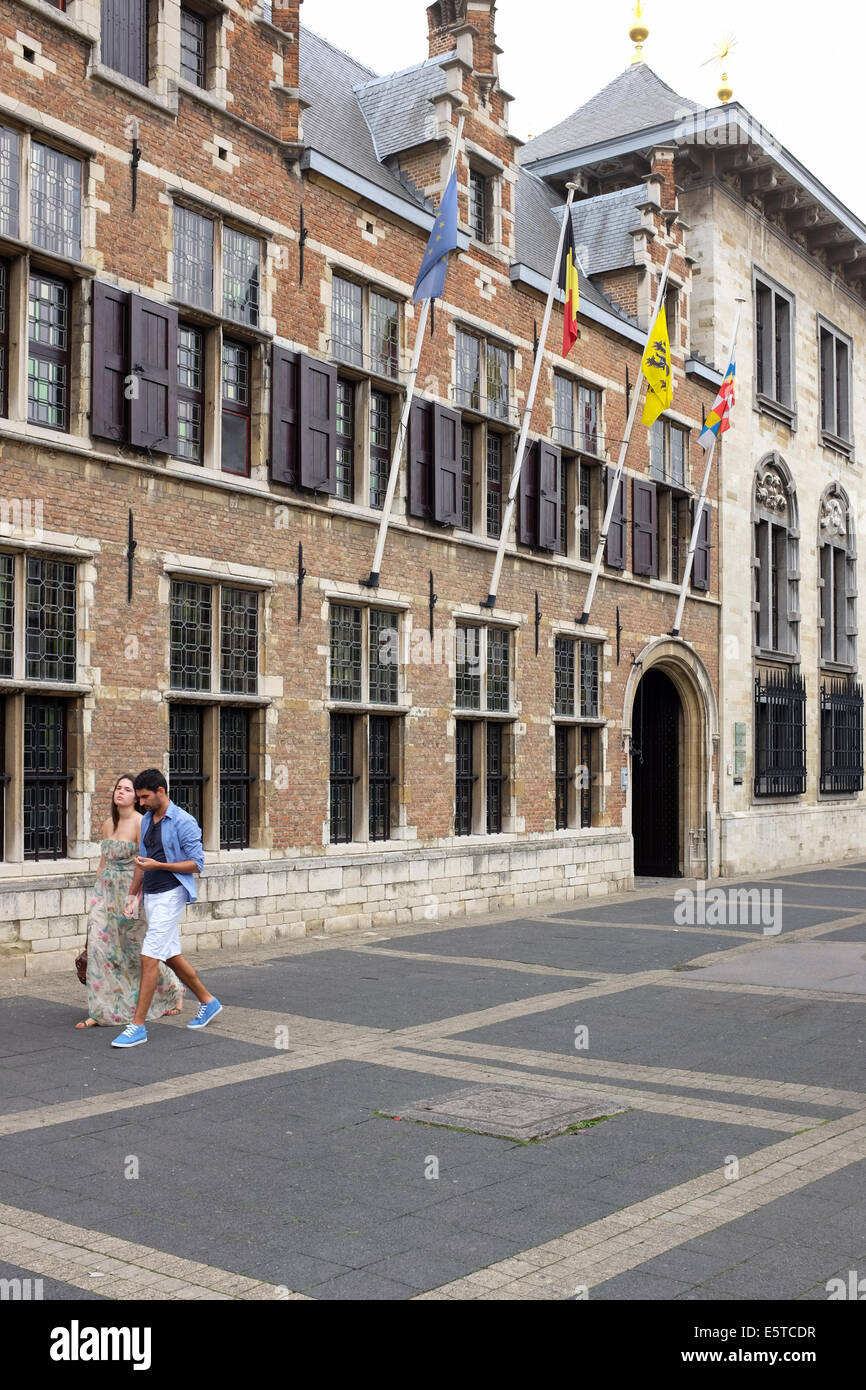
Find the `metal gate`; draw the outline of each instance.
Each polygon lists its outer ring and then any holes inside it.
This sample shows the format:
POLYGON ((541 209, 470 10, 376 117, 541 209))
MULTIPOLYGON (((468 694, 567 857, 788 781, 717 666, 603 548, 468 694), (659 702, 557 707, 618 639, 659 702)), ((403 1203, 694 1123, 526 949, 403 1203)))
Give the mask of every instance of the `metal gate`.
POLYGON ((679 826, 679 733, 681 705, 675 686, 662 671, 649 671, 637 689, 633 719, 632 759, 634 862, 636 876, 661 877, 680 877, 679 826))

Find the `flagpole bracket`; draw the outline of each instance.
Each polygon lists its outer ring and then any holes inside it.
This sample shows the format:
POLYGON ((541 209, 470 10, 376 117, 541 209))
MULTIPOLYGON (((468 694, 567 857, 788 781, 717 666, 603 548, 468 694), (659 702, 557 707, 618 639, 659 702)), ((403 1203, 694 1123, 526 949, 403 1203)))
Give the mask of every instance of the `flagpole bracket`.
POLYGON ((360 578, 359 583, 362 587, 374 589, 378 589, 380 576, 378 572, 371 572, 367 578, 360 578))
POLYGON ((496 609, 497 599, 497 595, 492 593, 480 604, 480 608, 492 610, 496 609))
POLYGON ((577 619, 578 625, 588 626, 590 616, 588 612, 585 612, 577 619))

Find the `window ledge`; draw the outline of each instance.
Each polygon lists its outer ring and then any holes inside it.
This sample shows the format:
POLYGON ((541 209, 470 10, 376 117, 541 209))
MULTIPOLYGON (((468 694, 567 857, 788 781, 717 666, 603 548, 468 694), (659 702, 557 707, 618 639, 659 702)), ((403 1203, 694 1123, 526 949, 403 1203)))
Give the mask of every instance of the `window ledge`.
POLYGON ((369 381, 375 389, 388 390, 392 393, 405 395, 407 387, 405 382, 400 380, 399 372, 403 370, 398 368, 398 375, 388 375, 379 373, 371 368, 352 362, 347 361, 332 353, 329 360, 337 369, 339 374, 348 380, 358 383, 369 381))
POLYGON ((152 91, 149 87, 119 73, 100 62, 92 62, 88 64, 85 76, 106 83, 153 106, 167 115, 176 117, 178 109, 177 92, 175 88, 165 95, 152 91))
POLYGON ((179 317, 197 324, 202 327, 220 327, 227 336, 248 337, 258 342, 269 343, 274 339, 274 332, 249 324, 188 303, 180 299, 170 298, 168 304, 177 309, 179 317))
POLYGON ((605 718, 598 716, 577 716, 553 715, 552 720, 553 726, 572 727, 579 727, 606 728, 608 722, 605 718))
POLYGON ((227 102, 225 96, 218 96, 214 91, 199 86, 181 77, 177 77, 176 82, 178 93, 218 111, 224 114, 227 108, 227 102))
POLYGON ((796 429, 797 421, 797 413, 795 409, 762 394, 756 392, 755 403, 755 409, 760 413, 767 414, 787 425, 792 431, 796 429))
MULTIPOLYGON (((163 568, 163 574, 183 578, 200 579, 212 583, 219 583, 226 587, 245 587, 257 591, 272 590, 275 586, 273 581, 254 574, 245 574, 241 572, 191 565, 181 562, 165 561, 163 568)), ((216 561, 214 566, 219 566, 222 562, 216 561)))
POLYGON ((801 658, 799 654, 793 654, 777 652, 753 647, 753 657, 755 661, 769 665, 780 664, 795 666, 801 664, 801 658))
POLYGON ((846 441, 831 432, 822 430, 820 435, 822 447, 844 456, 850 461, 853 461, 854 448, 854 444, 853 440, 846 441))
POLYGON ((72 270, 81 277, 94 277, 97 273, 96 268, 73 257, 68 257, 12 236, 0 234, 0 252, 7 254, 11 252, 19 254, 30 254, 31 260, 37 262, 37 268, 47 265, 51 268, 56 267, 63 270, 72 270))
POLYGON ((76 35, 80 39, 92 46, 96 44, 98 36, 98 29, 91 30, 86 26, 72 19, 65 13, 59 10, 45 0, 18 0, 19 5, 58 27, 76 35))
POLYGON ((462 720, 489 721, 504 723, 513 723, 518 721, 518 715, 514 712, 489 711, 473 709, 469 710, 453 708, 451 718, 462 720))
POLYGON ((262 707, 269 707, 273 702, 269 697, 235 694, 228 694, 221 692, 184 691, 176 689, 162 691, 164 700, 168 702, 194 703, 199 704, 244 706, 256 708, 262 707))
POLYGON ((826 676, 830 678, 848 676, 857 677, 857 667, 853 665, 840 663, 835 663, 828 661, 821 661, 819 671, 819 677, 826 676))
POLYGON ((21 692, 26 693, 39 693, 47 695, 89 695, 93 693, 93 686, 87 683, 65 682, 47 680, 0 678, 0 691, 7 693, 21 692))
POLYGON ((326 704, 327 713, 339 713, 363 715, 409 715, 413 706, 405 700, 398 703, 378 704, 372 702, 329 700, 326 704))

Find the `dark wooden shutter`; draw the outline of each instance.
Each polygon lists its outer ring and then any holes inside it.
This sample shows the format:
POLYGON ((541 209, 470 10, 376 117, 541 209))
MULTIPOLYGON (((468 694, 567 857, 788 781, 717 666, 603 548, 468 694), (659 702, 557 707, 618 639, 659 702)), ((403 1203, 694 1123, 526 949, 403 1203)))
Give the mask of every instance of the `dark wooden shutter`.
MULTIPOLYGON (((608 535, 605 557, 606 564, 611 568, 621 570, 625 568, 626 552, 627 498, 625 476, 621 481, 608 535)), ((616 470, 609 467, 606 471, 606 505, 609 504, 611 490, 615 478, 616 470)))
POLYGON ((300 429, 299 454, 299 479, 301 486, 317 491, 334 494, 336 490, 336 418, 337 366, 301 354, 299 361, 300 429))
POLYGON ((102 0, 101 51, 102 61, 105 66, 144 85, 148 83, 147 42, 147 0, 102 0))
POLYGON ((712 521, 711 510, 708 504, 702 509, 700 528, 695 553, 692 577, 692 584, 695 589, 708 591, 710 587, 710 557, 712 537, 712 521))
POLYGON ((433 481, 435 469, 434 440, 434 405, 429 401, 415 400, 410 413, 408 468, 408 498, 410 515, 424 519, 431 519, 433 515, 433 481))
POLYGON ((170 455, 176 449, 177 415, 177 311, 170 306, 133 294, 131 298, 130 323, 130 369, 134 378, 130 403, 130 444, 170 455))
POLYGON ((560 448, 542 440, 538 446, 538 548, 550 551, 555 551, 560 541, 562 499, 561 494, 561 480, 562 460, 560 448))
POLYGON ((299 401, 298 392, 298 368, 299 354, 275 345, 272 349, 271 366, 271 415, 270 474, 271 480, 290 485, 296 485, 298 476, 299 401))
POLYGON ((461 418, 459 413, 438 405, 434 409, 433 431, 435 464, 434 471, 434 521, 446 525, 459 525, 461 517, 461 418))
POLYGON ((91 433, 95 436, 125 443, 128 438, 128 403, 125 396, 125 380, 130 371, 129 344, 130 294, 96 280, 93 285, 92 308, 92 372, 91 433))
POLYGON ((537 546, 539 538, 539 443, 533 442, 525 451, 518 487, 518 540, 521 544, 537 546))
POLYGON ((657 495, 655 484, 634 478, 633 483, 633 573, 638 575, 658 578, 658 528, 657 495))

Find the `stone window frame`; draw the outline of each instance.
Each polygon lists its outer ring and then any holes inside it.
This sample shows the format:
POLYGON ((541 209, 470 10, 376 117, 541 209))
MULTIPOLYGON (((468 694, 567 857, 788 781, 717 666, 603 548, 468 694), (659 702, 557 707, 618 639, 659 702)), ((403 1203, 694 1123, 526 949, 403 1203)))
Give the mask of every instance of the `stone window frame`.
POLYGON ((818 560, 818 589, 819 667, 830 673, 856 674, 858 666, 858 593, 856 523, 849 497, 840 484, 834 482, 825 489, 819 505, 817 550, 818 560), (838 585, 839 569, 842 573, 842 585, 838 585), (844 655, 840 660, 840 642, 844 655), (828 643, 828 617, 830 622, 828 643))
POLYGON ((82 262, 83 247, 92 240, 91 149, 58 135, 44 122, 22 121, 3 112, 0 125, 16 139, 17 205, 12 226, 0 234, 0 255, 6 264, 6 304, 7 342, 4 413, 2 419, 37 440, 89 438, 90 380, 85 374, 85 324, 89 311, 85 286, 96 276, 93 267, 82 262), (68 363, 68 396, 64 429, 30 421, 28 403, 29 330, 29 290, 31 273, 68 283, 68 335, 66 359, 68 363), (32 202, 31 191, 32 145, 42 145, 76 161, 80 167, 79 234, 78 257, 36 245, 32 239, 32 202))
MULTIPOLYGON (((379 281, 365 278, 340 262, 330 261, 328 267, 329 274, 326 281, 330 291, 323 348, 328 358, 338 367, 338 380, 348 382, 353 387, 352 476, 352 498, 335 498, 339 505, 359 506, 378 514, 382 509, 373 505, 372 433, 374 424, 372 402, 373 394, 387 397, 390 403, 390 443, 387 469, 390 474, 393 444, 397 437, 405 397, 404 366, 406 342, 406 301, 398 290, 379 281), (341 355, 333 337, 334 279, 342 280, 361 289, 361 340, 360 363, 341 355), (377 362, 370 350, 374 295, 396 302, 398 313, 396 363, 392 374, 383 374, 376 370, 377 362)), ((394 504, 395 515, 400 514, 400 499, 395 495, 394 504)))
POLYGON ((329 777, 327 814, 322 827, 323 844, 332 852, 369 851, 373 846, 391 845, 411 837, 414 832, 407 824, 407 811, 404 793, 407 734, 405 723, 412 705, 406 687, 405 653, 408 647, 410 606, 404 601, 381 596, 358 595, 327 588, 324 620, 327 626, 327 652, 324 708, 328 717, 328 746, 329 764, 334 718, 351 718, 351 754, 353 786, 350 839, 332 840, 332 803, 329 777), (360 612, 361 653, 360 658, 360 698, 352 699, 335 697, 332 693, 331 637, 333 609, 344 607, 360 612), (371 765, 370 750, 372 721, 384 718, 389 721, 390 744, 389 755, 391 792, 388 816, 390 835, 388 840, 370 840, 370 819, 371 765), (395 701, 375 702, 370 693, 371 656, 370 647, 371 617, 373 612, 392 615, 396 620, 397 676, 395 701))
POLYGON ((176 580, 208 585, 211 589, 211 628, 210 689, 196 691, 171 686, 171 651, 170 628, 166 635, 165 658, 168 677, 163 688, 165 706, 166 768, 170 766, 168 705, 194 706, 202 710, 203 750, 202 830, 204 847, 208 853, 249 858, 267 847, 264 795, 264 778, 267 711, 272 701, 265 695, 263 665, 274 585, 270 580, 245 574, 227 573, 220 569, 200 568, 167 561, 163 568, 160 603, 170 611, 172 582, 176 580), (243 708, 249 712, 249 760, 251 780, 249 820, 251 844, 243 850, 221 850, 220 810, 220 711, 225 708, 243 708), (256 694, 223 691, 221 675, 221 614, 223 589, 247 590, 258 593, 258 661, 256 694))
POLYGON ((690 426, 664 415, 647 432, 649 462, 647 480, 656 485, 657 513, 658 577, 660 581, 677 584, 681 583, 692 530, 692 510, 688 500, 693 497, 691 451, 693 431, 690 426), (674 475, 672 464, 673 454, 672 442, 676 434, 683 438, 683 473, 681 479, 674 475), (652 445, 661 437, 661 467, 656 465, 657 452, 652 445), (674 565, 674 551, 678 549, 678 563, 676 571, 674 565))
POLYGON ((70 27, 89 42, 91 51, 86 73, 88 77, 133 93, 141 100, 175 115, 178 109, 178 92, 224 110, 231 100, 227 89, 229 68, 228 27, 231 20, 231 7, 227 0, 182 0, 147 0, 147 81, 142 83, 115 70, 103 61, 100 0, 66 0, 66 12, 62 16, 70 27), (182 7, 196 12, 206 21, 205 85, 199 86, 181 75, 181 23, 180 12, 182 7))
MULTIPOLYGON (((274 334, 260 325, 268 320, 271 304, 266 285, 269 239, 267 230, 232 212, 204 203, 173 188, 166 189, 171 202, 171 227, 172 247, 168 266, 169 304, 177 310, 179 328, 198 330, 203 336, 202 431, 201 460, 190 460, 177 453, 170 456, 172 467, 223 473, 241 484, 247 479, 263 484, 268 481, 269 409, 267 386, 267 356, 274 334), (240 343, 248 349, 250 381, 248 470, 244 473, 222 469, 224 343, 240 343), (175 277, 175 209, 181 209, 213 224, 212 305, 207 308, 177 297, 175 277), (224 313, 223 241, 226 228, 260 242, 258 324, 252 324, 224 313)), ((182 345, 178 340, 178 372, 182 345)))
POLYGON ((467 180, 464 187, 466 200, 466 221, 461 223, 472 244, 492 254, 503 254, 503 228, 502 189, 505 165, 489 152, 467 139, 465 143, 465 155, 467 167, 467 180), (470 218, 471 204, 470 176, 485 180, 487 199, 485 237, 478 238, 470 218))
POLYGON ((513 835, 516 829, 516 746, 519 712, 516 701, 517 622, 498 616, 494 622, 460 612, 454 615, 454 652, 449 673, 453 682, 454 698, 449 725, 449 736, 452 743, 451 762, 455 770, 452 839, 461 840, 468 837, 456 833, 457 789, 456 780, 457 724, 472 724, 471 756, 473 775, 470 836, 480 836, 487 840, 498 835, 513 835), (509 697, 507 710, 490 709, 488 701, 488 676, 489 634, 491 630, 509 633, 509 697), (458 660, 461 649, 460 629, 477 631, 479 648, 479 706, 457 705, 458 660), (490 809, 488 782, 488 728, 492 723, 502 728, 501 830, 492 832, 488 829, 490 809))
POLYGON ((603 518, 603 477, 607 459, 604 441, 605 388, 600 384, 558 369, 553 369, 553 402, 551 440, 560 448, 562 456, 562 497, 560 539, 556 554, 590 563, 603 518), (594 393, 597 398, 595 435, 589 436, 581 427, 583 397, 584 392, 594 393), (558 407, 564 393, 561 389, 563 384, 571 389, 570 429, 562 425, 558 407), (589 488, 589 506, 581 501, 581 494, 589 488), (589 552, 581 557, 581 546, 589 552))
POLYGON ((0 552, 14 557, 13 592, 13 673, 0 679, 2 745, 0 749, 0 791, 4 793, 3 840, 0 844, 0 863, 21 868, 44 862, 53 865, 74 862, 74 847, 81 841, 80 829, 84 822, 84 698, 92 694, 92 688, 84 676, 84 634, 89 622, 87 588, 94 577, 86 571, 94 558, 93 552, 57 545, 13 540, 0 536, 0 552), (24 736, 25 702, 30 697, 62 700, 65 706, 66 774, 68 787, 66 805, 65 859, 24 859, 24 736), (75 628, 76 661, 74 678, 68 681, 26 676, 26 575, 28 559, 37 557, 76 566, 76 605, 75 628))
POLYGON ((840 329, 821 313, 816 315, 819 387, 818 416, 819 441, 822 446, 844 456, 853 463, 854 447, 854 386, 853 363, 854 342, 852 337, 840 329), (831 405, 835 426, 838 422, 839 405, 836 355, 841 347, 845 354, 845 390, 847 417, 845 432, 827 426, 827 408, 831 405), (834 359, 832 402, 827 399, 827 377, 825 352, 828 344, 832 347, 834 359))
MULTIPOLYGON (((754 576, 752 610, 754 615, 753 654, 755 658, 793 665, 800 663, 800 622, 799 516, 796 487, 790 469, 780 453, 774 450, 764 456, 755 470, 752 492, 752 565, 754 576), (771 557, 770 548, 778 545, 783 552, 786 568, 784 585, 777 567, 777 621, 779 638, 786 634, 785 645, 762 641, 768 634, 772 640, 772 607, 767 562, 771 557), (783 513, 787 516, 784 524, 780 519, 783 513)), ((778 566, 778 554, 773 563, 778 566)))
POLYGON ((796 295, 757 265, 752 266, 752 288, 754 352, 754 407, 756 411, 769 415, 787 425, 792 431, 796 431, 798 418, 796 360, 796 338, 797 330, 796 295), (762 391, 759 367, 761 356, 758 328, 758 307, 760 293, 768 293, 775 330, 777 301, 781 300, 788 307, 788 338, 783 369, 787 374, 788 399, 778 399, 775 393, 775 382, 778 373, 774 330, 770 333, 771 359, 767 371, 773 385, 773 393, 762 391))
POLYGON ((554 796, 554 816, 556 820, 557 802, 556 786, 559 779, 557 743, 564 729, 568 739, 568 785, 565 826, 555 826, 557 833, 588 830, 598 825, 604 802, 604 749, 608 722, 604 709, 605 671, 604 658, 604 637, 600 634, 588 637, 570 625, 554 624, 551 645, 554 661, 553 697, 550 709, 550 730, 552 742, 552 785, 554 796), (560 712, 557 704, 556 660, 557 646, 561 643, 570 643, 574 649, 574 706, 572 713, 560 712), (583 648, 593 648, 597 653, 597 711, 594 715, 584 709, 583 648), (587 734, 590 740, 590 765, 594 768, 590 785, 591 822, 587 825, 584 819, 584 764, 582 759, 584 739, 587 734))

